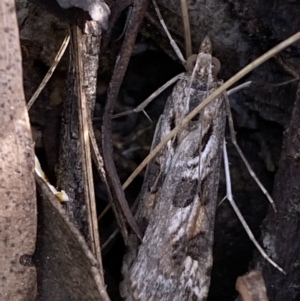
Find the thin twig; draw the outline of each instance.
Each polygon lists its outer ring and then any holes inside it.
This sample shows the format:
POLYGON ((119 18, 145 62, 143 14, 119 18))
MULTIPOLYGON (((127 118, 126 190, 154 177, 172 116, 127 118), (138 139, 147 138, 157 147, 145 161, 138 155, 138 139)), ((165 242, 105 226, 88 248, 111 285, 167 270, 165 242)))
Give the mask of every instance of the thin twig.
POLYGON ((223 157, 225 170, 226 184, 226 196, 229 202, 245 230, 249 238, 254 244, 257 249, 264 258, 272 265, 277 269, 284 274, 286 274, 286 272, 271 259, 262 248, 257 241, 247 223, 243 217, 240 211, 236 205, 233 199, 231 187, 231 182, 229 166, 225 138, 223 141, 223 157))
MULTIPOLYGON (((147 8, 149 0, 135 0, 130 22, 129 22, 128 27, 123 44, 122 45, 119 58, 116 63, 112 78, 110 84, 107 100, 103 116, 102 133, 103 159, 109 185, 111 189, 113 198, 117 200, 116 207, 121 209, 129 225, 140 239, 142 238, 141 232, 133 217, 127 202, 117 173, 112 154, 113 154, 113 150, 111 134, 112 129, 112 121, 111 117, 121 84, 125 74, 138 32, 141 23, 147 8)), ((127 242, 128 236, 127 234, 123 237, 126 244, 127 242)), ((121 229, 124 231, 127 233, 127 229, 121 229)))
POLYGON ((143 111, 148 104, 156 97, 161 93, 167 88, 170 86, 183 76, 184 73, 180 73, 168 81, 166 83, 153 93, 144 101, 132 111, 137 112, 143 111))
POLYGON ((109 244, 116 236, 119 232, 118 228, 117 230, 116 228, 110 235, 107 240, 106 240, 102 246, 101 251, 102 249, 102 253, 105 249, 109 244))
POLYGON ((163 28, 167 35, 171 45, 177 55, 179 59, 182 63, 185 67, 186 65, 186 61, 183 56, 175 41, 173 39, 163 19, 157 4, 156 1, 157 0, 152 0, 152 2, 154 6, 160 22, 163 28))
POLYGON ((124 35, 128 27, 128 25, 130 21, 132 13, 132 8, 133 7, 129 6, 126 18, 125 24, 122 32, 119 37, 114 40, 116 42, 120 40, 124 35))
POLYGON ((146 106, 155 98, 166 89, 174 83, 179 79, 181 78, 184 73, 180 73, 168 81, 158 89, 154 92, 145 100, 139 105, 134 109, 132 110, 116 114, 113 115, 113 118, 117 118, 123 116, 133 113, 137 113, 145 110, 146 106))
POLYGON ((236 137, 233 121, 231 112, 230 107, 230 105, 228 97, 226 93, 224 93, 225 100, 229 126, 231 140, 236 149, 244 163, 249 173, 261 190, 265 195, 269 201, 272 206, 274 211, 277 212, 276 206, 275 203, 270 195, 256 175, 245 156, 244 155, 237 142, 236 137))
POLYGON ((283 69, 297 79, 299 79, 300 77, 299 72, 295 67, 288 63, 284 61, 280 55, 276 55, 275 58, 275 59, 283 68, 283 69))
POLYGON ((228 91, 227 92, 227 96, 228 96, 237 92, 240 90, 241 90, 250 86, 253 82, 252 81, 248 81, 240 85, 237 85, 239 86, 233 88, 228 91))

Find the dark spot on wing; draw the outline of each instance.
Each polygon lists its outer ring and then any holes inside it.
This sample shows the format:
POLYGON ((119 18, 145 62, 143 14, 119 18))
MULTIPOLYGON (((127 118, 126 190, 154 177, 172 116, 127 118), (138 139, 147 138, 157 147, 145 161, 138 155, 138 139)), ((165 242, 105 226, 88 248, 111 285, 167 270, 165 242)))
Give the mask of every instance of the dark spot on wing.
MULTIPOLYGON (((193 159, 200 155, 200 151, 199 148, 195 148, 195 150, 193 154, 192 153, 192 157, 193 159)), ((196 168, 199 164, 199 163, 198 161, 195 166, 196 168)))
MULTIPOLYGON (((201 231, 196 235, 192 238, 190 239, 188 243, 187 256, 189 256, 193 259, 198 261, 202 259, 204 260, 212 250, 213 245, 213 241, 212 232, 211 234, 208 228, 207 231, 201 231)), ((205 225, 202 226, 205 227, 205 225)))
POLYGON ((205 148, 208 142, 210 137, 211 137, 213 131, 213 127, 211 126, 210 126, 205 134, 203 135, 202 140, 201 146, 201 150, 202 152, 205 148))
POLYGON ((173 130, 175 127, 175 116, 174 115, 172 116, 171 117, 169 121, 170 130, 173 130))
POLYGON ((182 178, 180 183, 175 187, 175 193, 173 201, 173 205, 176 207, 183 208, 189 205, 193 202, 198 189, 198 179, 194 179, 194 180, 187 178, 182 178))
POLYGON ((202 91, 208 91, 208 87, 207 82, 201 82, 199 85, 199 89, 202 91))
MULTIPOLYGON (((195 162, 194 163, 189 165, 189 169, 192 170, 197 169, 199 165, 199 160, 195 160, 195 162)), ((194 160, 197 156, 198 158, 200 154, 199 153, 199 149, 196 149, 194 153, 193 152, 192 157, 194 160)))
POLYGON ((172 253, 172 259, 175 265, 181 265, 186 256, 186 251, 188 244, 188 239, 186 235, 184 235, 184 236, 180 238, 180 240, 174 243, 172 253))
POLYGON ((193 122, 198 121, 200 117, 200 113, 197 114, 192 118, 191 122, 193 122))
POLYGON ((175 136, 172 141, 173 147, 175 150, 177 148, 178 144, 178 138, 179 137, 175 136))
POLYGON ((148 181, 147 182, 147 191, 150 192, 155 193, 157 190, 158 185, 162 183, 158 183, 155 185, 156 180, 157 182, 157 177, 159 176, 158 182, 160 182, 162 177, 162 175, 159 175, 160 171, 160 164, 156 161, 154 161, 152 165, 150 165, 149 171, 147 177, 148 181))
POLYGON ((206 189, 208 189, 207 185, 208 177, 207 175, 201 182, 199 197, 200 201, 202 206, 205 206, 209 204, 209 198, 207 197, 207 193, 206 189))

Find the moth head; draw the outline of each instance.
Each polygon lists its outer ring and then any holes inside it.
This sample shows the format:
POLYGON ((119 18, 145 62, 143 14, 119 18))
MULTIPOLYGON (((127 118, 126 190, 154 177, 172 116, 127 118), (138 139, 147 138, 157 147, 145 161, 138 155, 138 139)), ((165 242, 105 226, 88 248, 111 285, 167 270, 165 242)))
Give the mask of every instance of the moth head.
MULTIPOLYGON (((199 50, 199 54, 206 54, 207 56, 211 56, 212 52, 212 45, 209 37, 207 35, 203 40, 200 46, 199 50)), ((221 67, 220 61, 217 58, 213 57, 211 59, 211 73, 213 77, 216 77, 221 67)), ((187 63, 186 68, 188 73, 192 74, 192 73, 197 61, 198 55, 193 54, 187 59, 187 63)), ((199 70, 198 73, 196 69, 196 71, 200 76, 203 71, 199 70)), ((209 60, 206 59, 206 64, 209 60)), ((207 69, 210 66, 206 66, 207 69)))
MULTIPOLYGON (((187 67, 186 65, 187 71, 188 73, 192 74, 194 68, 197 60, 198 55, 194 54, 190 56, 187 61, 187 67)), ((211 70, 213 77, 216 77, 221 68, 221 64, 219 60, 217 58, 213 57, 212 58, 212 70, 211 70)))

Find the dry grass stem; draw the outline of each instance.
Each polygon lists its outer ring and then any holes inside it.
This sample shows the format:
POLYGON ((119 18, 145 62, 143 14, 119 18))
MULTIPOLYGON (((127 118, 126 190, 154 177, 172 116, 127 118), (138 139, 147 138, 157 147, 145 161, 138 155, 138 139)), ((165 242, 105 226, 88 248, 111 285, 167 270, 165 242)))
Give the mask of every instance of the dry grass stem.
POLYGON ((188 11, 187 1, 185 0, 181 0, 181 8, 183 20, 184 30, 185 43, 186 53, 186 59, 188 59, 192 54, 192 48, 191 35, 189 18, 188 11))

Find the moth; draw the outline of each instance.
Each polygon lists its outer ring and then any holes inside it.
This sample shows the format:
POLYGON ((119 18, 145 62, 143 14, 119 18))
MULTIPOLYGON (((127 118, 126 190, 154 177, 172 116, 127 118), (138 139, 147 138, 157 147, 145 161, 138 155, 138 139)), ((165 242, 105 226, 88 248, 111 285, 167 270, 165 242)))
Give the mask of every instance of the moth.
MULTIPOLYGON (((144 232, 144 236, 140 245, 136 237, 131 235, 129 243, 129 251, 125 257, 122 269, 124 280, 121 284, 121 294, 128 300, 170 300, 174 301, 197 300, 205 300, 207 296, 210 282, 210 274, 212 266, 212 248, 220 165, 224 135, 226 110, 222 94, 208 104, 197 116, 172 139, 166 145, 148 167, 140 195, 140 201, 136 216, 137 222, 144 232)), ((153 147, 177 125, 181 123, 184 117, 222 84, 215 76, 212 54, 212 46, 210 40, 207 36, 201 44, 194 71, 185 73, 175 86, 171 95, 168 99, 163 113, 157 125, 153 147)))

